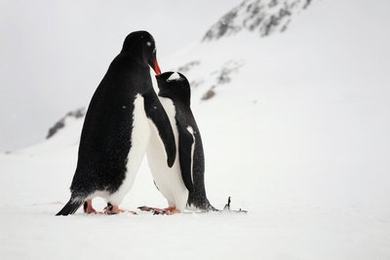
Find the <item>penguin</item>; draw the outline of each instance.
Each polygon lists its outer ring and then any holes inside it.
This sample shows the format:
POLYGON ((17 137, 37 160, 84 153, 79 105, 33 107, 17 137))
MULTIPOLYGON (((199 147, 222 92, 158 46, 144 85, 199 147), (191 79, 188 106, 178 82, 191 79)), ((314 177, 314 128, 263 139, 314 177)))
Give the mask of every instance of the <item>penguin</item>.
POLYGON ((118 207, 125 195, 132 187, 135 177, 146 151, 150 136, 150 122, 157 131, 164 148, 165 163, 168 168, 173 166, 176 155, 175 141, 172 127, 166 123, 169 119, 156 94, 153 89, 150 72, 151 66, 157 75, 161 73, 156 57, 156 51, 155 42, 151 34, 145 31, 137 31, 129 34, 124 41, 122 49, 109 66, 108 70, 97 88, 91 100, 86 114, 79 145, 77 165, 70 189, 71 197, 67 204, 55 215, 67 215, 75 213, 83 203, 85 213, 96 213, 92 206, 92 198, 101 197, 107 201, 106 214, 115 214, 124 212, 118 207))
POLYGON ((158 134, 158 129, 152 126, 151 139, 147 151, 147 159, 156 187, 168 201, 168 208, 160 209, 145 207, 140 207, 141 210, 152 211, 156 214, 173 214, 181 212, 186 208, 195 208, 203 211, 216 210, 210 203, 206 195, 204 179, 205 163, 203 147, 200 132, 190 106, 190 98, 191 94, 190 85, 187 79, 183 74, 174 72, 166 72, 156 76, 159 90, 158 96, 161 103, 168 115, 171 126, 172 124, 178 154, 172 168, 168 167, 164 161, 165 156, 163 144, 158 134))

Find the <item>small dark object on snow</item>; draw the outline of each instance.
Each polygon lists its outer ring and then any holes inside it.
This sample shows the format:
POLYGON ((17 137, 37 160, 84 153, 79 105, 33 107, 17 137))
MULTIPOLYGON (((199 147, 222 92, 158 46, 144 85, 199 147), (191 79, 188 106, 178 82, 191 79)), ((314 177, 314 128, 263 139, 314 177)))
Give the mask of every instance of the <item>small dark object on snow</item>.
POLYGON ((227 204, 224 206, 224 210, 230 210, 231 197, 229 195, 228 200, 227 204))
POLYGON ((246 210, 244 210, 240 208, 237 210, 233 210, 230 208, 231 200, 231 196, 229 196, 228 199, 228 201, 226 205, 224 206, 223 211, 233 212, 238 213, 248 213, 248 211, 246 210))

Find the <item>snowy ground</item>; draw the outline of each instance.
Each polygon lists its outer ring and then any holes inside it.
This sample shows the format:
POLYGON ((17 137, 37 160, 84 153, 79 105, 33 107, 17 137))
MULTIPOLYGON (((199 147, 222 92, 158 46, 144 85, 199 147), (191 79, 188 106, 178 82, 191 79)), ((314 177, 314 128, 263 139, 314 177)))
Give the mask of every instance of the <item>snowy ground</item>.
MULTIPOLYGON (((60 152, 44 151, 34 155, 27 152, 17 155, 5 155, 0 157, 0 165, 8 171, 1 175, 1 183, 6 184, 2 197, 0 221, 1 237, 0 251, 3 259, 39 259, 53 257, 61 259, 79 259, 93 257, 101 258, 112 257, 116 258, 131 257, 146 259, 158 256, 162 259, 214 259, 218 258, 235 259, 239 258, 248 259, 270 258, 275 259, 385 259, 390 256, 390 223, 388 205, 376 206, 376 204, 363 206, 354 189, 379 185, 378 181, 350 180, 342 172, 326 174, 318 171, 312 166, 313 172, 309 174, 298 174, 299 166, 291 166, 289 172, 281 169, 287 166, 271 166, 249 167, 244 165, 226 164, 225 171, 208 170, 208 184, 210 197, 216 206, 222 207, 228 194, 233 196, 233 206, 249 209, 248 215, 228 214, 189 214, 170 216, 137 215, 125 214, 117 216, 87 216, 81 213, 68 217, 53 217, 67 199, 67 188, 74 165, 76 146, 71 144, 60 152), (242 171, 234 171, 235 167, 241 167, 242 171)), ((134 189, 123 204, 124 208, 133 209, 141 205, 165 206, 163 199, 155 190, 146 167, 142 168, 134 189)), ((370 190, 369 197, 375 196, 375 190, 370 190)), ((227 155, 226 161, 231 161, 231 156, 227 155)), ((104 207, 101 201, 97 206, 104 207)), ((362 188, 361 193, 368 192, 362 188)))
MULTIPOLYGON (((175 68, 191 61, 197 61, 195 66, 185 74, 199 85, 193 89, 192 104, 203 138, 206 155, 206 177, 209 199, 217 207, 222 208, 228 195, 232 196, 232 207, 248 209, 249 214, 189 214, 162 216, 121 214, 117 216, 87 216, 81 213, 68 217, 53 217, 68 199, 68 189, 76 164, 78 139, 80 135, 82 120, 67 122, 67 127, 47 142, 22 150, 0 155, 0 182, 3 186, 0 192, 0 255, 2 259, 83 259, 87 258, 190 259, 390 259, 390 161, 388 149, 390 145, 390 95, 388 75, 389 51, 383 52, 390 43, 388 37, 375 38, 383 35, 360 21, 360 15, 345 17, 349 0, 343 4, 321 1, 296 18, 288 32, 263 39, 245 32, 213 43, 196 44, 161 62, 163 68, 175 68), (223 69, 231 70, 229 83, 218 83, 218 76, 223 69), (216 94, 213 98, 201 102, 201 97, 213 86, 216 94), (359 27, 360 31, 351 30, 351 25, 359 27)), ((126 198, 122 206, 132 210, 141 205, 165 206, 164 200, 155 188, 145 162, 139 173, 133 189, 126 198)), ((103 201, 98 201, 97 207, 104 207, 103 201)))

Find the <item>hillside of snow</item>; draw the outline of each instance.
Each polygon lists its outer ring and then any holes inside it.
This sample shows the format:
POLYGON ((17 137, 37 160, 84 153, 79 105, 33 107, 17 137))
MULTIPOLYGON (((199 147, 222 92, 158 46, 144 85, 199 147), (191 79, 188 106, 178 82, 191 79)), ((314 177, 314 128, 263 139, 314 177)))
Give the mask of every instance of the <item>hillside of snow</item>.
MULTIPOLYGON (((0 180, 2 184, 0 208, 0 258, 5 259, 40 259, 44 258, 75 259, 95 258, 182 259, 390 259, 390 153, 390 107, 389 98, 390 38, 383 26, 390 24, 386 11, 390 5, 385 1, 366 3, 348 0, 338 1, 313 1, 295 1, 300 7, 293 10, 287 30, 276 29, 266 36, 261 34, 262 22, 257 30, 241 29, 237 32, 224 34, 215 39, 199 41, 160 61, 163 70, 178 70, 187 76, 192 86, 192 108, 202 135, 206 158, 206 187, 211 204, 222 209, 228 196, 232 196, 232 207, 247 209, 249 214, 235 214, 219 213, 164 216, 122 214, 114 216, 85 215, 80 211, 71 217, 53 217, 69 198, 69 187, 76 165, 78 144, 83 119, 70 116, 61 119, 65 125, 43 143, 7 154, 0 154, 0 180)), ((121 206, 132 211, 143 205, 164 207, 167 203, 155 188, 146 161, 139 172, 133 188, 121 206)), ((244 5, 273 2, 279 5, 293 1, 253 1, 244 2, 231 10, 240 16, 231 24, 238 24, 252 14, 250 8, 238 9, 244 5)), ((100 210, 104 205, 104 201, 97 201, 96 205, 100 210)), ((222 18, 205 35, 214 30, 222 18)))
POLYGON ((268 36, 275 32, 284 32, 288 27, 292 18, 298 13, 305 9, 311 4, 312 0, 255 0, 246 0, 236 7, 227 13, 216 23, 208 30, 203 39, 203 41, 207 41, 216 40, 226 36, 235 34, 243 30, 251 31, 259 33, 263 37, 268 36))

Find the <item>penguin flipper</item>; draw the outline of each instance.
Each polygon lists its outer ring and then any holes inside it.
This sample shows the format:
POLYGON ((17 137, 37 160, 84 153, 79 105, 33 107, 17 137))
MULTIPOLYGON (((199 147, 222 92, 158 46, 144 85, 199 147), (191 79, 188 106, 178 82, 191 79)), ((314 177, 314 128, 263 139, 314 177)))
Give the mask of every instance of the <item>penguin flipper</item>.
POLYGON ((172 167, 174 163, 176 155, 176 149, 175 140, 172 127, 169 120, 168 116, 165 111, 158 98, 153 90, 143 95, 144 99, 144 106, 147 117, 151 120, 156 127, 159 133, 159 135, 164 145, 165 150, 167 155, 167 163, 169 167, 172 167))
POLYGON ((193 131, 191 127, 186 127, 180 123, 178 124, 179 138, 179 154, 181 173, 184 183, 187 189, 191 192, 194 190, 193 177, 193 160, 195 141, 195 137, 193 131))

